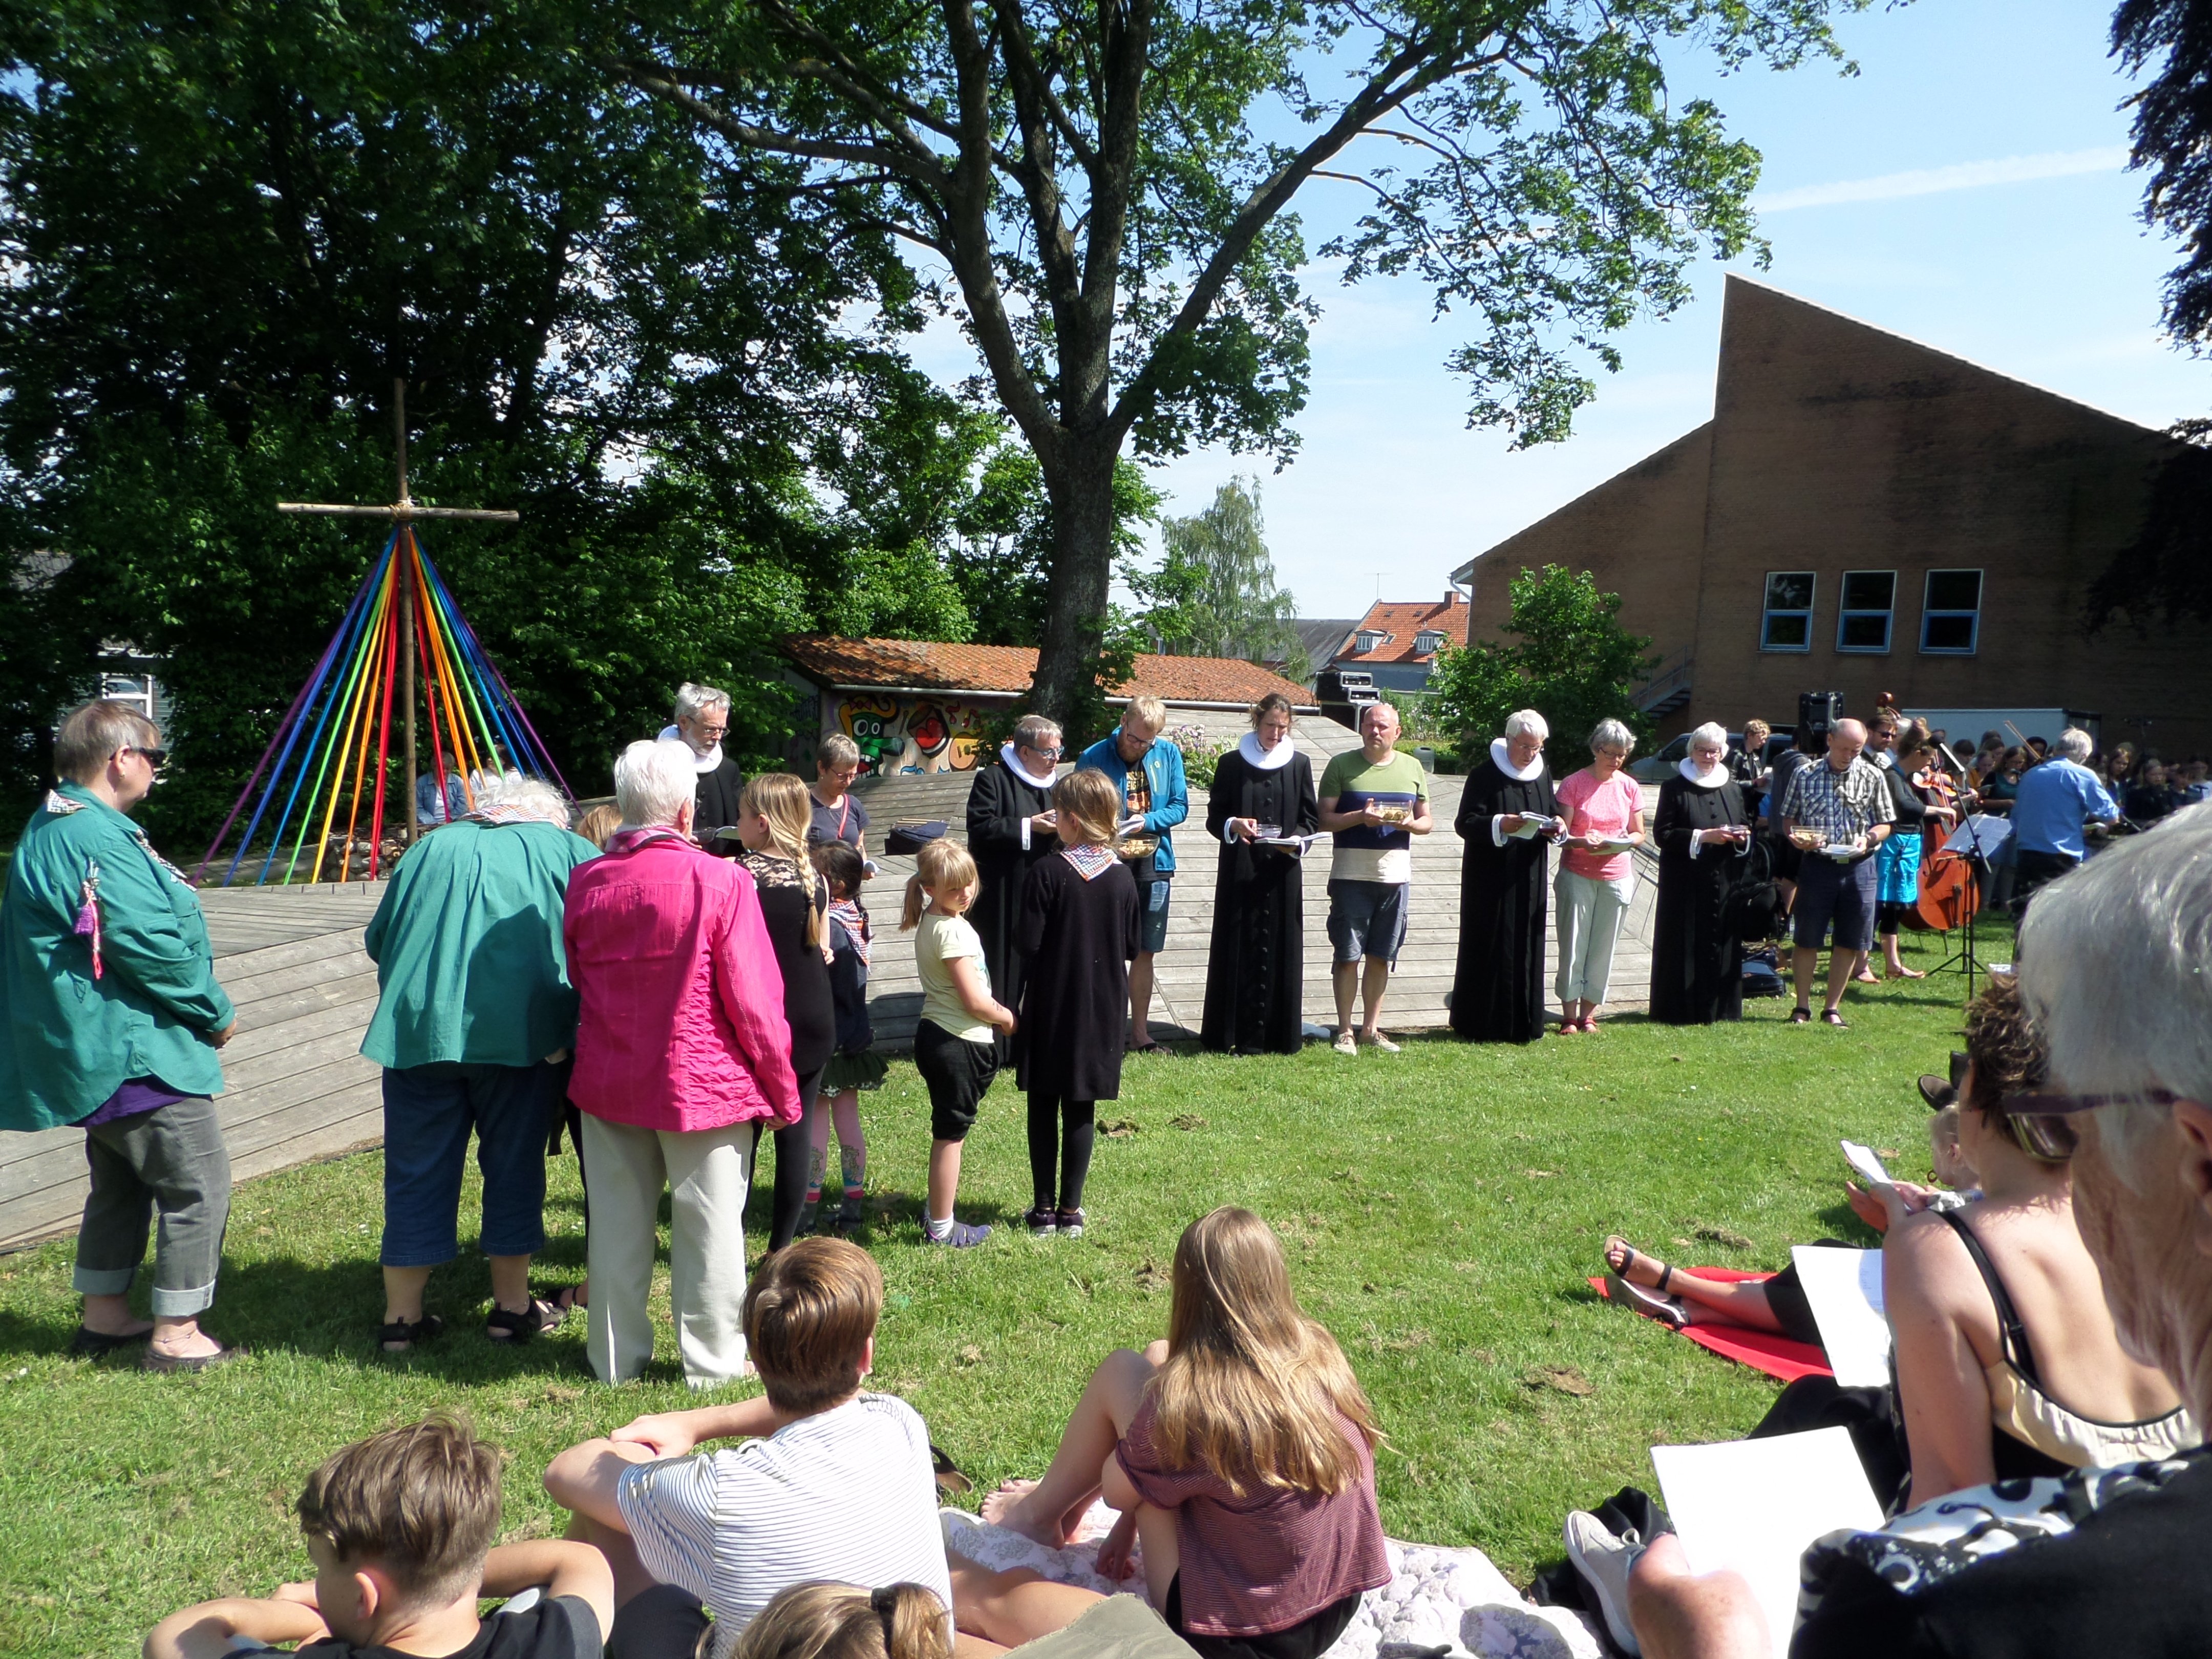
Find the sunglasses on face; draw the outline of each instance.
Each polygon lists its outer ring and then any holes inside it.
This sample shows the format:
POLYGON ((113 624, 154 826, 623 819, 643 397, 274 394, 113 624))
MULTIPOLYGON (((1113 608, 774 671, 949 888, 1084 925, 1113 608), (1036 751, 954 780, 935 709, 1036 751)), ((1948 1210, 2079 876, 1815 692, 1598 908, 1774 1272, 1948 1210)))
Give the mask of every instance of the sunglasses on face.
POLYGON ((2039 1092, 2008 1097, 2000 1103, 1997 1109, 2009 1115, 2063 1116, 2111 1105, 2138 1103, 2168 1107, 2184 1097, 2168 1090, 2151 1089, 2130 1092, 2078 1095, 2054 1092, 2039 1092))
POLYGON ((169 756, 167 749, 132 745, 125 747, 124 752, 134 752, 142 755, 152 768, 157 770, 165 766, 169 756))

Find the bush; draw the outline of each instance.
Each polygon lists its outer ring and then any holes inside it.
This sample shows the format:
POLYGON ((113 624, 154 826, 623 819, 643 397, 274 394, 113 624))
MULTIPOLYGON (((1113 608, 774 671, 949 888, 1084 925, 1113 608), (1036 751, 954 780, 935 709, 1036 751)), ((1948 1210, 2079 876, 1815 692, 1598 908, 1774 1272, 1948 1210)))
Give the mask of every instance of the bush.
POLYGON ((1648 677, 1656 662, 1644 654, 1650 641, 1628 634, 1619 623, 1620 595, 1599 592, 1591 574, 1547 564, 1540 571, 1523 570, 1510 584, 1511 607, 1506 631, 1518 639, 1511 645, 1486 643, 1441 653, 1430 684, 1437 723, 1456 740, 1463 758, 1477 763, 1510 714, 1527 706, 1542 714, 1555 736, 1578 754, 1583 740, 1602 718, 1619 718, 1640 739, 1648 735, 1652 723, 1633 703, 1633 690, 1648 677))
POLYGON ((1188 784, 1211 789, 1220 758, 1235 746, 1233 742, 1219 740, 1205 727, 1192 724, 1169 726, 1161 735, 1182 751, 1188 784))

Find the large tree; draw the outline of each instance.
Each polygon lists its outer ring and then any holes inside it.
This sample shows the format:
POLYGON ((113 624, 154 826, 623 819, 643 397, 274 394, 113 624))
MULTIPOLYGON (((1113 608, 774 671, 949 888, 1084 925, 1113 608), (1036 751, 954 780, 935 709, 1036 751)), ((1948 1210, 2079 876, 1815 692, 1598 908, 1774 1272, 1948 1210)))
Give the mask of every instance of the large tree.
POLYGON ((1114 466, 1126 449, 1147 460, 1206 443, 1285 456, 1306 392, 1306 328, 1316 310, 1297 281, 1307 252, 1292 204, 1316 179, 1348 180, 1369 202, 1355 228, 1321 251, 1342 258, 1347 280, 1411 270, 1475 322, 1450 364, 1474 382, 1474 419, 1510 425, 1522 442, 1558 438, 1591 390, 1590 365, 1616 362, 1606 338, 1639 312, 1668 313, 1686 296, 1683 267, 1700 247, 1732 256, 1749 245, 1756 152, 1727 136, 1712 103, 1670 98, 1665 62, 1672 51, 1698 49, 1726 68, 1836 53, 1826 20, 1867 0, 665 0, 635 9, 611 62, 629 83, 689 115, 740 158, 799 164, 814 201, 860 234, 903 237, 957 302, 994 395, 1035 453, 1052 507, 1054 544, 1036 702, 1060 710, 1092 673, 1109 611, 1114 466))
POLYGON ((811 208, 796 162, 726 170, 687 116, 609 87, 603 61, 574 47, 605 8, 576 0, 52 0, 0 7, 0 386, 6 546, 65 554, 66 571, 15 561, 15 615, 0 632, 0 759, 23 781, 26 727, 51 718, 59 648, 31 673, 10 639, 28 611, 44 642, 68 628, 165 654, 181 759, 155 805, 169 830, 227 805, 375 550, 375 526, 279 518, 276 498, 389 501, 392 380, 406 375, 418 499, 521 508, 517 529, 430 526, 423 538, 580 791, 604 790, 610 749, 656 724, 682 679, 714 679, 738 696, 741 746, 772 752, 782 727, 773 635, 810 627, 963 635, 969 616, 939 554, 1000 419, 956 403, 905 362, 898 336, 921 320, 916 283, 881 238, 855 237, 811 208))
POLYGON ((1164 556, 1160 568, 1142 577, 1142 594, 1154 602, 1144 621, 1170 652, 1283 663, 1289 678, 1303 680, 1310 667, 1294 628, 1295 596, 1277 586, 1273 562, 1266 545, 1259 483, 1234 478, 1218 487, 1212 504, 1196 514, 1162 520, 1164 556))

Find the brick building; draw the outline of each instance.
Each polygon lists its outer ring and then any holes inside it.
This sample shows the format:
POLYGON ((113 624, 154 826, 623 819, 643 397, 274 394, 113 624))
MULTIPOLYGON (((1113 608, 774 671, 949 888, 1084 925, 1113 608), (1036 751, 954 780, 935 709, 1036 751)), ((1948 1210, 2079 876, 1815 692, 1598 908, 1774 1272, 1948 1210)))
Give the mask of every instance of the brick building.
POLYGON ((2095 712, 2107 742, 2130 737, 2170 754, 2212 749, 2212 655, 2201 637, 2155 624, 2139 633, 2119 623, 2086 635, 2086 590, 2137 535, 2154 469, 2179 447, 2167 436, 1732 275, 1728 281, 1712 419, 1461 568, 1453 580, 1471 588, 1475 637, 1498 637, 1514 574, 1552 562, 1593 572, 1601 587, 1621 593, 1623 625, 1650 637, 1661 665, 1639 698, 1668 734, 1704 720, 1793 722, 1800 690, 1840 690, 1854 714, 1888 690, 1907 708, 2062 708, 2095 712))

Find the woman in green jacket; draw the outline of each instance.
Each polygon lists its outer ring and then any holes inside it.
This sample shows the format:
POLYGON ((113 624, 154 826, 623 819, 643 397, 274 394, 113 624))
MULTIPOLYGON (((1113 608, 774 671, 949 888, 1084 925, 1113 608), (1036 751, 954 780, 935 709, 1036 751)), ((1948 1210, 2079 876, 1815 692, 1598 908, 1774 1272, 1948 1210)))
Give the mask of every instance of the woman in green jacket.
POLYGON ((213 1096, 223 1085, 216 1053, 235 1029, 233 1005, 216 981, 204 920, 186 878, 157 854, 126 813, 146 797, 163 757, 159 732, 143 714, 123 703, 99 700, 76 709, 61 723, 53 750, 58 786, 46 795, 17 843, 0 908, 0 1129, 34 1132, 69 1124, 85 1128, 91 1185, 79 1233, 74 1283, 85 1307, 70 1352, 94 1356, 146 1341, 147 1370, 202 1370, 236 1352, 198 1328, 198 1318, 213 1302, 232 1181, 213 1096), (127 1297, 155 1210, 161 1214, 149 1322, 133 1318, 127 1297))

